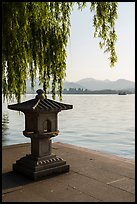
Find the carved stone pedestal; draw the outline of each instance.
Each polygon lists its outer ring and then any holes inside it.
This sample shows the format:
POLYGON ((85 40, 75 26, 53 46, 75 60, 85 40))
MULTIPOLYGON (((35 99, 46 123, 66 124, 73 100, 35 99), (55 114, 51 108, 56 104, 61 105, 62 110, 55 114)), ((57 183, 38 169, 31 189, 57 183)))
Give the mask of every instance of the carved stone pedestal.
POLYGON ((41 178, 41 177, 45 177, 49 175, 55 175, 61 173, 68 172, 69 170, 69 165, 66 164, 66 161, 59 157, 53 154, 49 155, 50 156, 39 157, 35 157, 30 154, 31 155, 25 155, 27 156, 20 158, 22 159, 17 160, 15 164, 13 164, 13 170, 17 172, 19 172, 25 175, 34 180, 37 180, 41 178))

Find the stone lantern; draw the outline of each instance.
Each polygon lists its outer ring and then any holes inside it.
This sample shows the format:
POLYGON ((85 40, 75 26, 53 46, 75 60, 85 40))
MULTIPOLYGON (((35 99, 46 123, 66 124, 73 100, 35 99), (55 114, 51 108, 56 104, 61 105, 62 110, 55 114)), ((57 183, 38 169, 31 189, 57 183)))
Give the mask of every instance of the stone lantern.
POLYGON ((57 116, 59 111, 71 109, 74 107, 72 105, 60 103, 50 99, 45 98, 43 90, 39 89, 35 98, 24 102, 11 105, 7 105, 9 109, 23 112, 25 115, 25 130, 23 131, 23 135, 31 139, 31 154, 25 156, 16 161, 13 165, 13 170, 21 173, 26 175, 34 180, 36 180, 41 177, 47 176, 48 175, 52 175, 69 171, 69 166, 66 161, 52 153, 52 143, 51 138, 59 134, 57 116))

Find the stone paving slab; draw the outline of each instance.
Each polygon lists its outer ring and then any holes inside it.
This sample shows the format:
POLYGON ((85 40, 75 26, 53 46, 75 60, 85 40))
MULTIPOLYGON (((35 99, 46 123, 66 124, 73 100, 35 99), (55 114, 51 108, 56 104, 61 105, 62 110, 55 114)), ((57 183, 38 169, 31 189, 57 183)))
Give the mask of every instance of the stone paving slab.
POLYGON ((91 150, 75 146, 56 142, 57 143, 53 143, 53 151, 52 152, 66 160, 70 167, 70 172, 61 174, 55 176, 44 178, 38 181, 33 181, 22 175, 12 171, 12 164, 18 159, 30 153, 30 143, 7 146, 2 149, 2 201, 5 202, 135 202, 135 161, 115 156, 109 154, 91 150))

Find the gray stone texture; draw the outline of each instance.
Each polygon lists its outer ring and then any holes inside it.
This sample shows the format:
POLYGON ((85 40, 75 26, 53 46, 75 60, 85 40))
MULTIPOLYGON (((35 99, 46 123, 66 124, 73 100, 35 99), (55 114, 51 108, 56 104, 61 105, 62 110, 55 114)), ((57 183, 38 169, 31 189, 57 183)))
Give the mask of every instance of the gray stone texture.
POLYGON ((2 149, 2 201, 5 202, 73 202, 135 202, 135 161, 115 156, 100 152, 65 144, 59 143, 53 143, 52 154, 61 156, 59 157, 66 159, 70 166, 70 171, 65 173, 45 177, 37 181, 33 181, 22 174, 18 173, 12 171, 12 164, 17 160, 27 154, 29 155, 31 150, 31 144, 23 144, 7 146, 2 149))

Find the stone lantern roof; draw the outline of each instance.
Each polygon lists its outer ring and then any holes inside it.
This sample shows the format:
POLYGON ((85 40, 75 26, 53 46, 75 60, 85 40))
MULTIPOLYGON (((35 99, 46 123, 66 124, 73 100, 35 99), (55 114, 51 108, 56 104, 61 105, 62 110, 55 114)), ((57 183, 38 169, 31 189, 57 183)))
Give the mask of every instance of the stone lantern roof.
POLYGON ((37 91, 38 95, 33 99, 20 103, 9 105, 8 106, 9 109, 14 110, 25 112, 31 112, 29 111, 34 112, 60 112, 61 110, 65 110, 72 109, 73 107, 73 105, 66 104, 62 103, 49 99, 45 98, 44 93, 44 91, 40 89, 38 90, 37 91))

